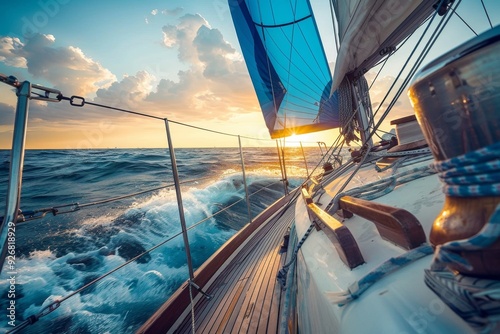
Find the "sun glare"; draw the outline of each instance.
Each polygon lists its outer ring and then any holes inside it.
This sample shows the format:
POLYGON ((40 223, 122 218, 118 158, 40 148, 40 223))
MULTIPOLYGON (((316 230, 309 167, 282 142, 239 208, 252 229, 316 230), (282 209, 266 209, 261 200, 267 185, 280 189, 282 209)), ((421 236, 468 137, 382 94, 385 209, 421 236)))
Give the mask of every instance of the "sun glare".
POLYGON ((313 143, 317 143, 316 142, 312 137, 310 134, 306 134, 298 135, 294 133, 290 136, 286 138, 286 146, 293 147, 298 147, 302 144, 304 146, 310 146, 312 142, 313 143))

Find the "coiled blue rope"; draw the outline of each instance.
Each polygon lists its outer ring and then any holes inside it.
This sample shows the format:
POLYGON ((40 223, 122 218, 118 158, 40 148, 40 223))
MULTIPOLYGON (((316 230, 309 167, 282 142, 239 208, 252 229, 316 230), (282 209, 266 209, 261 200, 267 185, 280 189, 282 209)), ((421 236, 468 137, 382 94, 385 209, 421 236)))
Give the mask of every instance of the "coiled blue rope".
MULTIPOLYGON (((439 172, 438 176, 443 181, 444 185, 443 190, 446 195, 458 197, 473 197, 500 196, 500 142, 494 144, 463 155, 439 162, 435 162, 431 167, 439 172)), ((457 240, 453 241, 437 246, 432 267, 432 269, 438 270, 443 268, 445 264, 454 263, 458 264, 469 270, 473 267, 459 253, 465 250, 478 250, 483 249, 491 245, 499 239, 500 235, 500 203, 491 216, 489 220, 477 234, 467 239, 457 240)))
POLYGON ((490 146, 456 157, 443 161, 435 163, 431 165, 436 171, 440 172, 439 177, 445 183, 444 190, 446 195, 461 197, 482 196, 496 196, 500 195, 500 141, 490 146))

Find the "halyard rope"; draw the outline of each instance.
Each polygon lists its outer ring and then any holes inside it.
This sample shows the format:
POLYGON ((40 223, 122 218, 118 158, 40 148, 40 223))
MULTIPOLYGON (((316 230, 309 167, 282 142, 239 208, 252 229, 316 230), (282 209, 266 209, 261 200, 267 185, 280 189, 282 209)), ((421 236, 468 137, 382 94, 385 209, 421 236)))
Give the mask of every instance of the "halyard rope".
POLYGON ((388 275, 413 262, 433 253, 432 247, 428 244, 424 244, 405 253, 399 256, 391 258, 366 275, 358 281, 354 282, 346 291, 334 292, 327 293, 328 300, 333 303, 342 306, 357 298, 375 283, 388 275))
POLYGON ((384 195, 392 191, 396 186, 435 173, 427 166, 413 168, 408 170, 391 176, 368 184, 367 185, 351 189, 347 191, 338 193, 330 202, 324 211, 331 212, 336 212, 339 208, 339 202, 341 197, 346 196, 354 196, 362 199, 371 200, 384 195))
POLYGON ((194 334, 195 332, 195 317, 194 302, 192 292, 192 283, 191 278, 189 281, 188 279, 189 292, 191 308, 191 319, 192 333, 194 334))

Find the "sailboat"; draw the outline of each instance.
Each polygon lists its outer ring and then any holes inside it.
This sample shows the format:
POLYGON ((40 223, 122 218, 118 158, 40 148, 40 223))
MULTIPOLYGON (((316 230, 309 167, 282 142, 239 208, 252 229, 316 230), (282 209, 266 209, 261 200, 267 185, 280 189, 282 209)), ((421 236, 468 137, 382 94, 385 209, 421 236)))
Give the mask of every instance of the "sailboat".
MULTIPOLYGON (((500 28, 493 28, 441 56, 415 74, 443 26, 456 11, 460 1, 331 1, 339 43, 332 76, 310 1, 243 1, 229 0, 229 4, 240 43, 270 135, 274 138, 341 127, 339 139, 332 146, 322 176, 306 181, 289 205, 279 204, 280 220, 288 220, 291 227, 287 256, 282 259, 276 282, 269 284, 265 277, 275 275, 254 273, 238 276, 237 287, 225 287, 215 306, 203 298, 191 302, 191 322, 176 314, 167 328, 184 333, 198 329, 202 332, 397 333, 436 333, 499 332, 499 246, 500 201, 497 178, 479 174, 498 171, 498 133, 500 114, 495 107, 499 79, 498 64, 495 58, 500 28), (376 131, 395 103, 394 98, 376 124, 365 73, 390 58, 417 29, 431 36, 407 76, 396 98, 414 77, 408 92, 417 114, 391 120, 397 135, 374 144, 376 131), (341 165, 336 158, 343 144, 360 140, 360 148, 351 152, 351 160, 341 165), (290 205, 294 208, 293 218, 287 218, 290 205)), ((185 288, 138 332, 156 332, 157 324, 169 318, 185 288)), ((216 278, 204 291, 216 294, 227 282, 216 278)))
MULTIPOLYGON (((136 331, 140 333, 249 333, 451 333, 500 332, 500 240, 499 145, 500 113, 495 109, 498 102, 500 27, 494 27, 459 45, 422 67, 439 34, 459 8, 461 1, 442 0, 432 1, 332 0, 331 5, 338 44, 335 65, 332 73, 310 1, 229 0, 229 6, 243 53, 270 136, 276 138, 340 128, 338 137, 324 156, 321 173, 312 175, 298 187, 268 207, 228 241, 195 271, 191 266, 187 233, 182 226, 190 278, 136 331), (371 69, 382 66, 393 58, 414 33, 421 34, 416 45, 400 73, 406 75, 390 102, 382 101, 374 113, 370 96, 370 85, 365 77, 371 69), (401 94, 407 90, 416 114, 392 119, 395 132, 387 132, 375 143, 378 128, 389 115, 401 94), (350 149, 347 161, 342 156, 348 144, 358 142, 350 149), (413 54, 417 59, 409 66, 413 54)), ((22 164, 23 134, 14 133, 14 151, 12 180, 17 180, 22 164)), ((2 231, 3 255, 7 252, 8 228, 17 215, 18 204, 12 203, 7 210, 2 231)), ((24 86, 5 77, 3 81, 16 87, 20 96, 19 110, 29 93, 24 86)), ((16 187, 11 186, 9 198, 18 199, 16 187)), ((84 104, 84 100, 71 98, 71 104, 84 104)), ((45 99, 59 92, 46 90, 45 99)), ((182 200, 177 197, 182 222, 182 200)), ((175 155, 171 151, 172 167, 175 171, 175 155)), ((175 179, 176 190, 180 191, 179 180, 175 179)), ((18 124, 26 124, 21 115, 18 124)))

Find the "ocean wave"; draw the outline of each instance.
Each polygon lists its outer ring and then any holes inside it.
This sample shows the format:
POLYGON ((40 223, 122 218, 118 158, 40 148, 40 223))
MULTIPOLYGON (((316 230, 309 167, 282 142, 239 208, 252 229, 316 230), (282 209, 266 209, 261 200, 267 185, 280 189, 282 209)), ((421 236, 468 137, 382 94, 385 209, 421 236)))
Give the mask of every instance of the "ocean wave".
MULTIPOLYGON (((65 301, 59 308, 28 329, 27 333, 76 333, 133 332, 189 277, 175 190, 171 187, 115 202, 109 206, 98 206, 19 225, 17 234, 18 246, 16 293, 17 322, 39 312, 57 298, 64 297, 160 243, 169 240, 166 244, 143 256, 65 301)), ((191 155, 192 166, 182 162, 182 180, 193 178, 200 180, 182 185, 182 197, 193 265, 197 268, 226 241, 266 207, 284 194, 280 165, 264 164, 261 156, 249 162, 246 177, 246 187, 250 193, 250 218, 245 196, 245 184, 237 158, 225 162, 220 150, 185 151, 179 155, 184 159, 191 155)), ((69 202, 111 197, 141 190, 146 187, 165 183, 164 178, 158 180, 160 174, 164 176, 167 164, 162 150, 101 152, 97 150, 86 152, 31 152, 27 157, 26 179, 22 203, 38 207, 60 202, 69 202)), ((297 166, 289 172, 291 186, 298 186, 305 175, 305 167, 297 166)), ((7 292, 9 284, 4 270, 0 284, 0 291, 7 292)), ((1 298, 0 307, 7 307, 8 298, 1 298)), ((6 319, 0 319, 0 326, 6 328, 6 319)))

